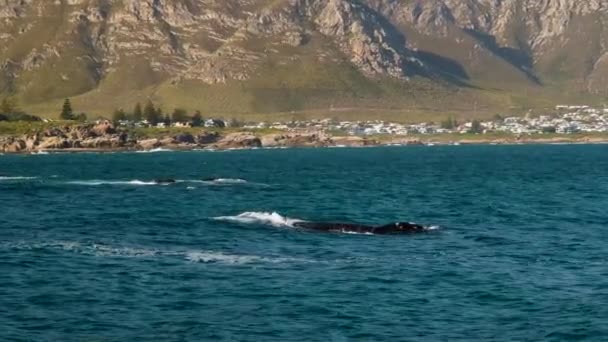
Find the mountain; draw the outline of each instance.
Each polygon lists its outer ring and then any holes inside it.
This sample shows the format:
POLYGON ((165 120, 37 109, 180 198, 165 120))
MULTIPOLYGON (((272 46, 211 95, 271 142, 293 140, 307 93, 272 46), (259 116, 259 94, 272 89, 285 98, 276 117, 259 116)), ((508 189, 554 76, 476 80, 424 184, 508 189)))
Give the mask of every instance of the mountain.
POLYGON ((77 107, 94 112, 131 107, 134 102, 151 99, 168 109, 177 106, 225 115, 246 115, 260 117, 267 113, 285 113, 292 116, 301 113, 327 112, 372 115, 410 116, 452 112, 485 115, 495 112, 553 105, 558 100, 601 101, 608 93, 608 0, 211 0, 0 0, 0 96, 15 96, 30 110, 47 113, 66 97, 73 97, 77 107))

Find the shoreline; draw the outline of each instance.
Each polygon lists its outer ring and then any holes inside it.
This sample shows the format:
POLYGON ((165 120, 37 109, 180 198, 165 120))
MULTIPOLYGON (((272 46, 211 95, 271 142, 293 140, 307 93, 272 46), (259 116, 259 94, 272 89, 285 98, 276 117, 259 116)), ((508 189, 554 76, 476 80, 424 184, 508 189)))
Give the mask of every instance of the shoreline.
POLYGON ((320 149, 361 148, 402 147, 408 147, 425 146, 429 147, 460 146, 513 146, 536 145, 608 145, 608 137, 604 139, 543 139, 501 140, 487 139, 471 140, 467 139, 450 141, 439 141, 431 139, 427 141, 416 141, 395 142, 391 141, 385 142, 369 142, 365 144, 312 145, 304 144, 300 145, 278 146, 231 147, 227 148, 196 145, 170 145, 157 147, 150 149, 145 149, 134 147, 85 148, 54 148, 15 152, 5 151, 0 151, 0 155, 35 155, 93 153, 101 154, 108 153, 143 153, 184 152, 218 152, 241 151, 266 150, 299 149, 303 148, 320 149))
POLYGON ((478 145, 522 145, 545 144, 608 144, 608 134, 591 134, 518 136, 491 133, 482 135, 467 134, 463 135, 450 134, 398 136, 394 135, 360 136, 346 136, 338 134, 333 135, 325 131, 277 131, 199 130, 195 129, 172 131, 160 131, 150 130, 142 132, 116 129, 109 123, 94 125, 80 125, 48 128, 19 135, 12 134, 0 136, 0 153, 9 154, 39 154, 63 152, 68 153, 150 152, 175 151, 216 151, 258 149, 301 148, 370 147, 395 146, 415 146, 478 145))

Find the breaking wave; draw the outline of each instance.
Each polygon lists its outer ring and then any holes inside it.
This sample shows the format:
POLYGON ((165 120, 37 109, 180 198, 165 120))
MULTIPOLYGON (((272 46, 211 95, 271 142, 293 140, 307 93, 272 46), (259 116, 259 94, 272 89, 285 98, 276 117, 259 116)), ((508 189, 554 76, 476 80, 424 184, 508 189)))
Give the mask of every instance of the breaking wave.
POLYGON ((136 151, 136 153, 150 153, 167 152, 174 152, 173 150, 164 148, 153 148, 155 149, 146 150, 136 151))
POLYGON ((73 185, 90 186, 114 185, 141 186, 160 185, 153 181, 143 181, 139 180, 123 181, 99 180, 85 180, 83 181, 71 181, 66 183, 73 185))
POLYGON ((136 180, 84 180, 68 181, 67 184, 85 186, 100 186, 104 185, 123 186, 147 186, 160 185, 183 184, 191 184, 218 185, 225 185, 223 186, 235 185, 269 186, 261 183, 251 183, 245 180, 241 179, 219 178, 220 179, 208 180, 177 180, 173 183, 169 183, 157 182, 153 180, 147 181, 135 179, 136 180))
POLYGON ((249 182, 245 181, 247 180, 241 179, 220 178, 217 179, 201 181, 204 183, 217 184, 244 184, 249 182))
POLYGON ((8 176, 0 176, 0 181, 8 181, 27 180, 32 180, 37 179, 37 177, 33 177, 15 176, 16 177, 8 176))
POLYGON ((236 216, 222 216, 213 218, 214 220, 223 221, 234 222, 246 224, 257 224, 268 225, 276 227, 286 227, 293 228, 295 223, 299 222, 303 222, 303 220, 286 217, 279 214, 275 212, 245 212, 236 216))

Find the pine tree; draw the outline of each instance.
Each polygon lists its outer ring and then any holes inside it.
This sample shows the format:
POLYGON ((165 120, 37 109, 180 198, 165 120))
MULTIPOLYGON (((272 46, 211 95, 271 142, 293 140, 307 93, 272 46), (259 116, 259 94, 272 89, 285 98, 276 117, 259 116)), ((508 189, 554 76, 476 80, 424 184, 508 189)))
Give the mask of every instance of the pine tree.
POLYGON ((159 116, 157 111, 154 105, 151 101, 148 101, 143 111, 143 115, 146 120, 152 125, 154 126, 159 122, 161 117, 163 116, 159 116))
POLYGON ((127 116, 124 110, 120 109, 114 111, 112 121, 116 124, 127 119, 127 116))
POLYGON ((166 126, 168 127, 171 126, 172 121, 170 116, 168 114, 166 115, 165 116, 163 121, 165 125, 166 126))
POLYGON ((60 113, 60 118, 63 120, 73 120, 74 116, 72 107, 71 102, 68 97, 66 98, 63 105, 61 115, 60 113))
POLYGON ((135 122, 139 122, 141 121, 143 117, 143 113, 141 104, 138 102, 135 106, 132 115, 132 120, 135 122))
POLYGON ((191 123, 193 127, 198 127, 202 126, 203 122, 203 120, 201 112, 197 110, 192 118, 191 123))
POLYGON ((457 125, 456 121, 451 117, 449 117, 445 122, 444 120, 441 124, 441 127, 445 129, 454 129, 457 125))
POLYGON ((186 110, 180 108, 176 108, 173 112, 171 117, 173 122, 187 122, 188 120, 188 114, 186 110))
POLYGON ((483 133, 483 127, 480 122, 481 121, 475 120, 473 120, 471 127, 470 131, 469 129, 469 133, 471 133, 478 134, 483 133))

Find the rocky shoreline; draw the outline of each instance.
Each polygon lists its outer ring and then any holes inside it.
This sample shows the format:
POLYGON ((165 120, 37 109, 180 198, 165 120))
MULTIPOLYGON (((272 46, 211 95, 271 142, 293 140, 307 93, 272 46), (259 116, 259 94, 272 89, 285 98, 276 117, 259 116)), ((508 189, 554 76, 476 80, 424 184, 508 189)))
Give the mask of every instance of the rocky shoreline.
POLYGON ((199 134, 184 133, 163 136, 159 138, 138 139, 125 130, 117 129, 108 123, 93 125, 67 126, 59 128, 51 128, 20 136, 0 136, 0 153, 38 153, 58 151, 69 152, 149 151, 158 149, 179 150, 220 150, 266 148, 313 147, 351 147, 409 145, 497 144, 515 144, 608 143, 608 137, 550 138, 543 139, 518 137, 498 139, 461 139, 450 141, 423 140, 416 138, 393 137, 389 139, 376 140, 372 138, 353 136, 335 136, 322 132, 286 132, 260 135, 253 132, 240 132, 223 134, 219 132, 210 132, 201 130, 199 134))

